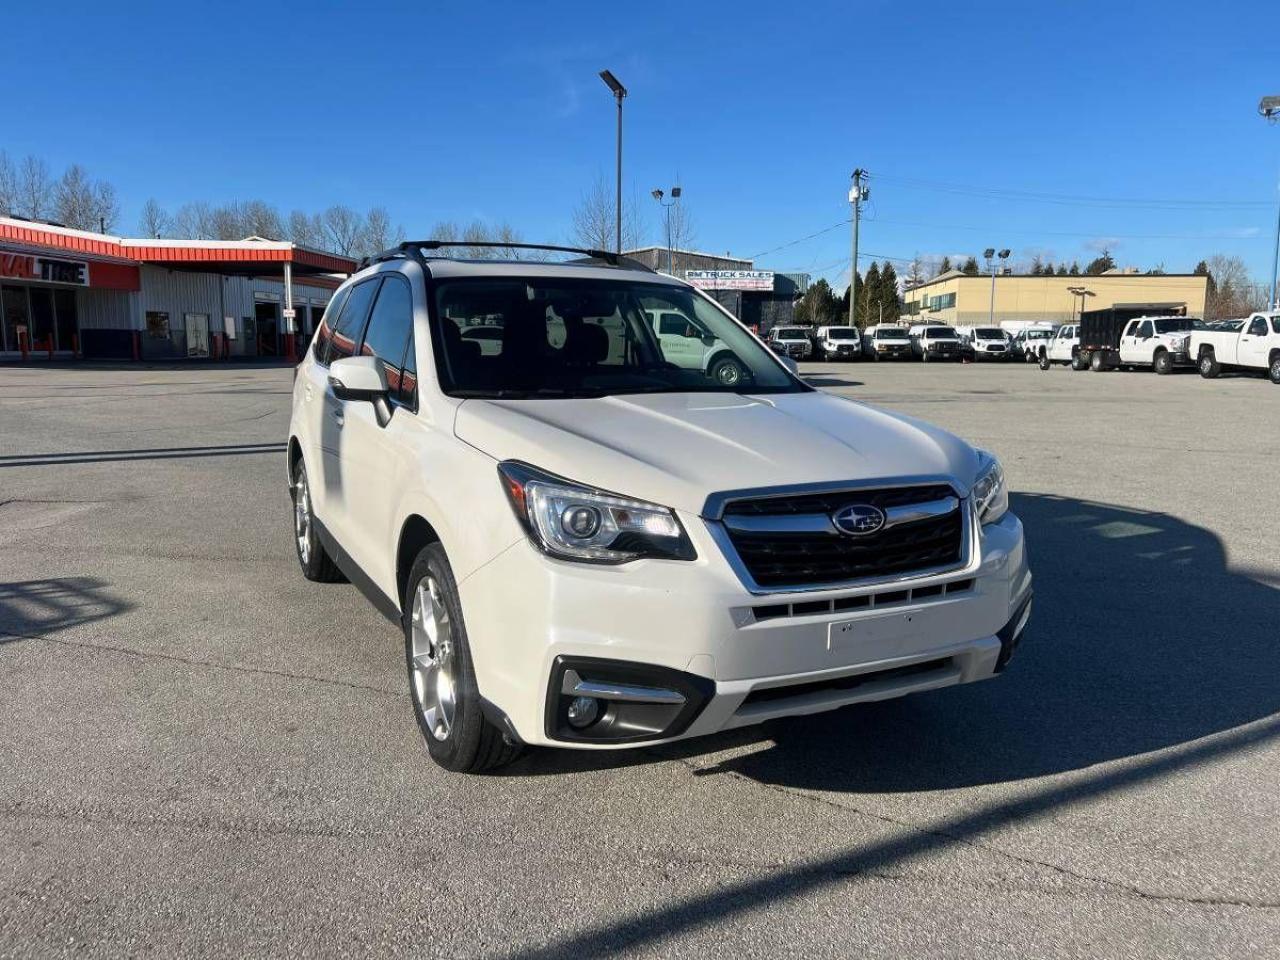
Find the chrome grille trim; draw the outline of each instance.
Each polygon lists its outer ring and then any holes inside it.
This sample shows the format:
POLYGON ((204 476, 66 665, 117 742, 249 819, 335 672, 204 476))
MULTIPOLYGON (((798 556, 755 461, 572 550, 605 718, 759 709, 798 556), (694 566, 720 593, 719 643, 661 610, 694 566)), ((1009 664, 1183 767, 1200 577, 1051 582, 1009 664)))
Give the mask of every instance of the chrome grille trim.
MULTIPOLYGON (((839 482, 732 491, 714 494, 707 499, 703 514, 708 532, 745 588, 754 595, 778 595, 837 590, 855 587, 913 583, 928 578, 976 571, 980 558, 975 546, 978 541, 977 523, 966 490, 952 476, 916 476, 905 478, 881 478, 855 483, 839 482), (949 485, 957 497, 928 502, 930 506, 949 503, 954 499, 961 512, 961 540, 957 562, 882 576, 857 578, 847 580, 781 585, 762 585, 756 581, 739 554, 727 524, 739 521, 782 520, 794 522, 798 516, 811 517, 816 515, 792 515, 749 517, 741 515, 724 516, 725 506, 733 501, 822 494, 848 493, 852 498, 862 491, 941 485, 949 485)), ((818 532, 773 526, 768 530, 751 532, 818 532)), ((945 516, 946 511, 933 516, 945 516)), ((829 524, 829 517, 821 516, 829 524)))

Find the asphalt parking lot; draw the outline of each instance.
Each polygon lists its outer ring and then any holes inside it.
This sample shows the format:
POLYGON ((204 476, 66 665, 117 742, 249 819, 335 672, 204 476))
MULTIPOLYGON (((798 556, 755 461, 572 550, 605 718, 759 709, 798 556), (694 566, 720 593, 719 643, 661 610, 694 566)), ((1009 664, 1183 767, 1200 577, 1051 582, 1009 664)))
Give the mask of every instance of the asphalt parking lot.
POLYGON ((449 776, 428 762, 408 705, 400 636, 352 587, 304 582, 293 559, 283 461, 291 370, 280 368, 0 367, 0 956, 375 954, 534 957, 668 956, 1276 956, 1280 939, 1280 520, 1276 508, 1280 390, 1261 379, 915 364, 805 366, 813 384, 937 422, 1001 455, 1026 527, 1038 589, 1031 631, 1010 672, 995 681, 629 754, 532 753, 494 777, 449 776))

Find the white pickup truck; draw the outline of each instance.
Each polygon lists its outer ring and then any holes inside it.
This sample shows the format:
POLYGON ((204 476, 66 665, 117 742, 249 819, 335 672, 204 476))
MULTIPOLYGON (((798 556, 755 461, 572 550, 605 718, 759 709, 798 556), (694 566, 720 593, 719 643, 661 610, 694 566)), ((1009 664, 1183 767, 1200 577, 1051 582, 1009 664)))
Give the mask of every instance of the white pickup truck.
POLYGON ((1254 313, 1234 330, 1197 330, 1192 333, 1190 344, 1191 356, 1195 358, 1201 377, 1214 379, 1225 368, 1245 368, 1266 370, 1272 383, 1280 384, 1280 312, 1273 311, 1254 313))

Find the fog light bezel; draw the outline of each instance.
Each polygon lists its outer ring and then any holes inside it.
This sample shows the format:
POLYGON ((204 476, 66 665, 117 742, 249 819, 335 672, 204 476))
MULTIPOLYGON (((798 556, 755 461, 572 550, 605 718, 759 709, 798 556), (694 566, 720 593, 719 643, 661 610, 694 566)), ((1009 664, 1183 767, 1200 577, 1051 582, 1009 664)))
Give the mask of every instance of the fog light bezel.
POLYGON ((663 666, 611 659, 560 655, 553 660, 547 691, 544 723, 546 736, 554 741, 584 743, 631 744, 672 738, 685 732, 715 694, 715 680, 663 666), (583 680, 678 692, 684 699, 682 704, 610 700, 600 697, 600 714, 588 725, 577 729, 568 722, 567 710, 575 696, 563 690, 565 674, 574 670, 583 680))

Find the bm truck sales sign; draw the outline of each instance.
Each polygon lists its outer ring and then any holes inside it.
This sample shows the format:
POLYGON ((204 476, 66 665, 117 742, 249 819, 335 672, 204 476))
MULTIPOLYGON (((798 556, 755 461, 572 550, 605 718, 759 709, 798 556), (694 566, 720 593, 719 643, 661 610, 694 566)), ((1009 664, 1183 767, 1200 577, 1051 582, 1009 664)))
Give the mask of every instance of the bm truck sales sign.
POLYGON ((772 271, 745 270, 688 270, 685 275, 688 282, 700 289, 758 291, 773 291, 774 275, 772 271))
POLYGON ((89 264, 84 261, 61 259, 32 254, 0 252, 0 277, 25 281, 66 284, 89 287, 89 264))

